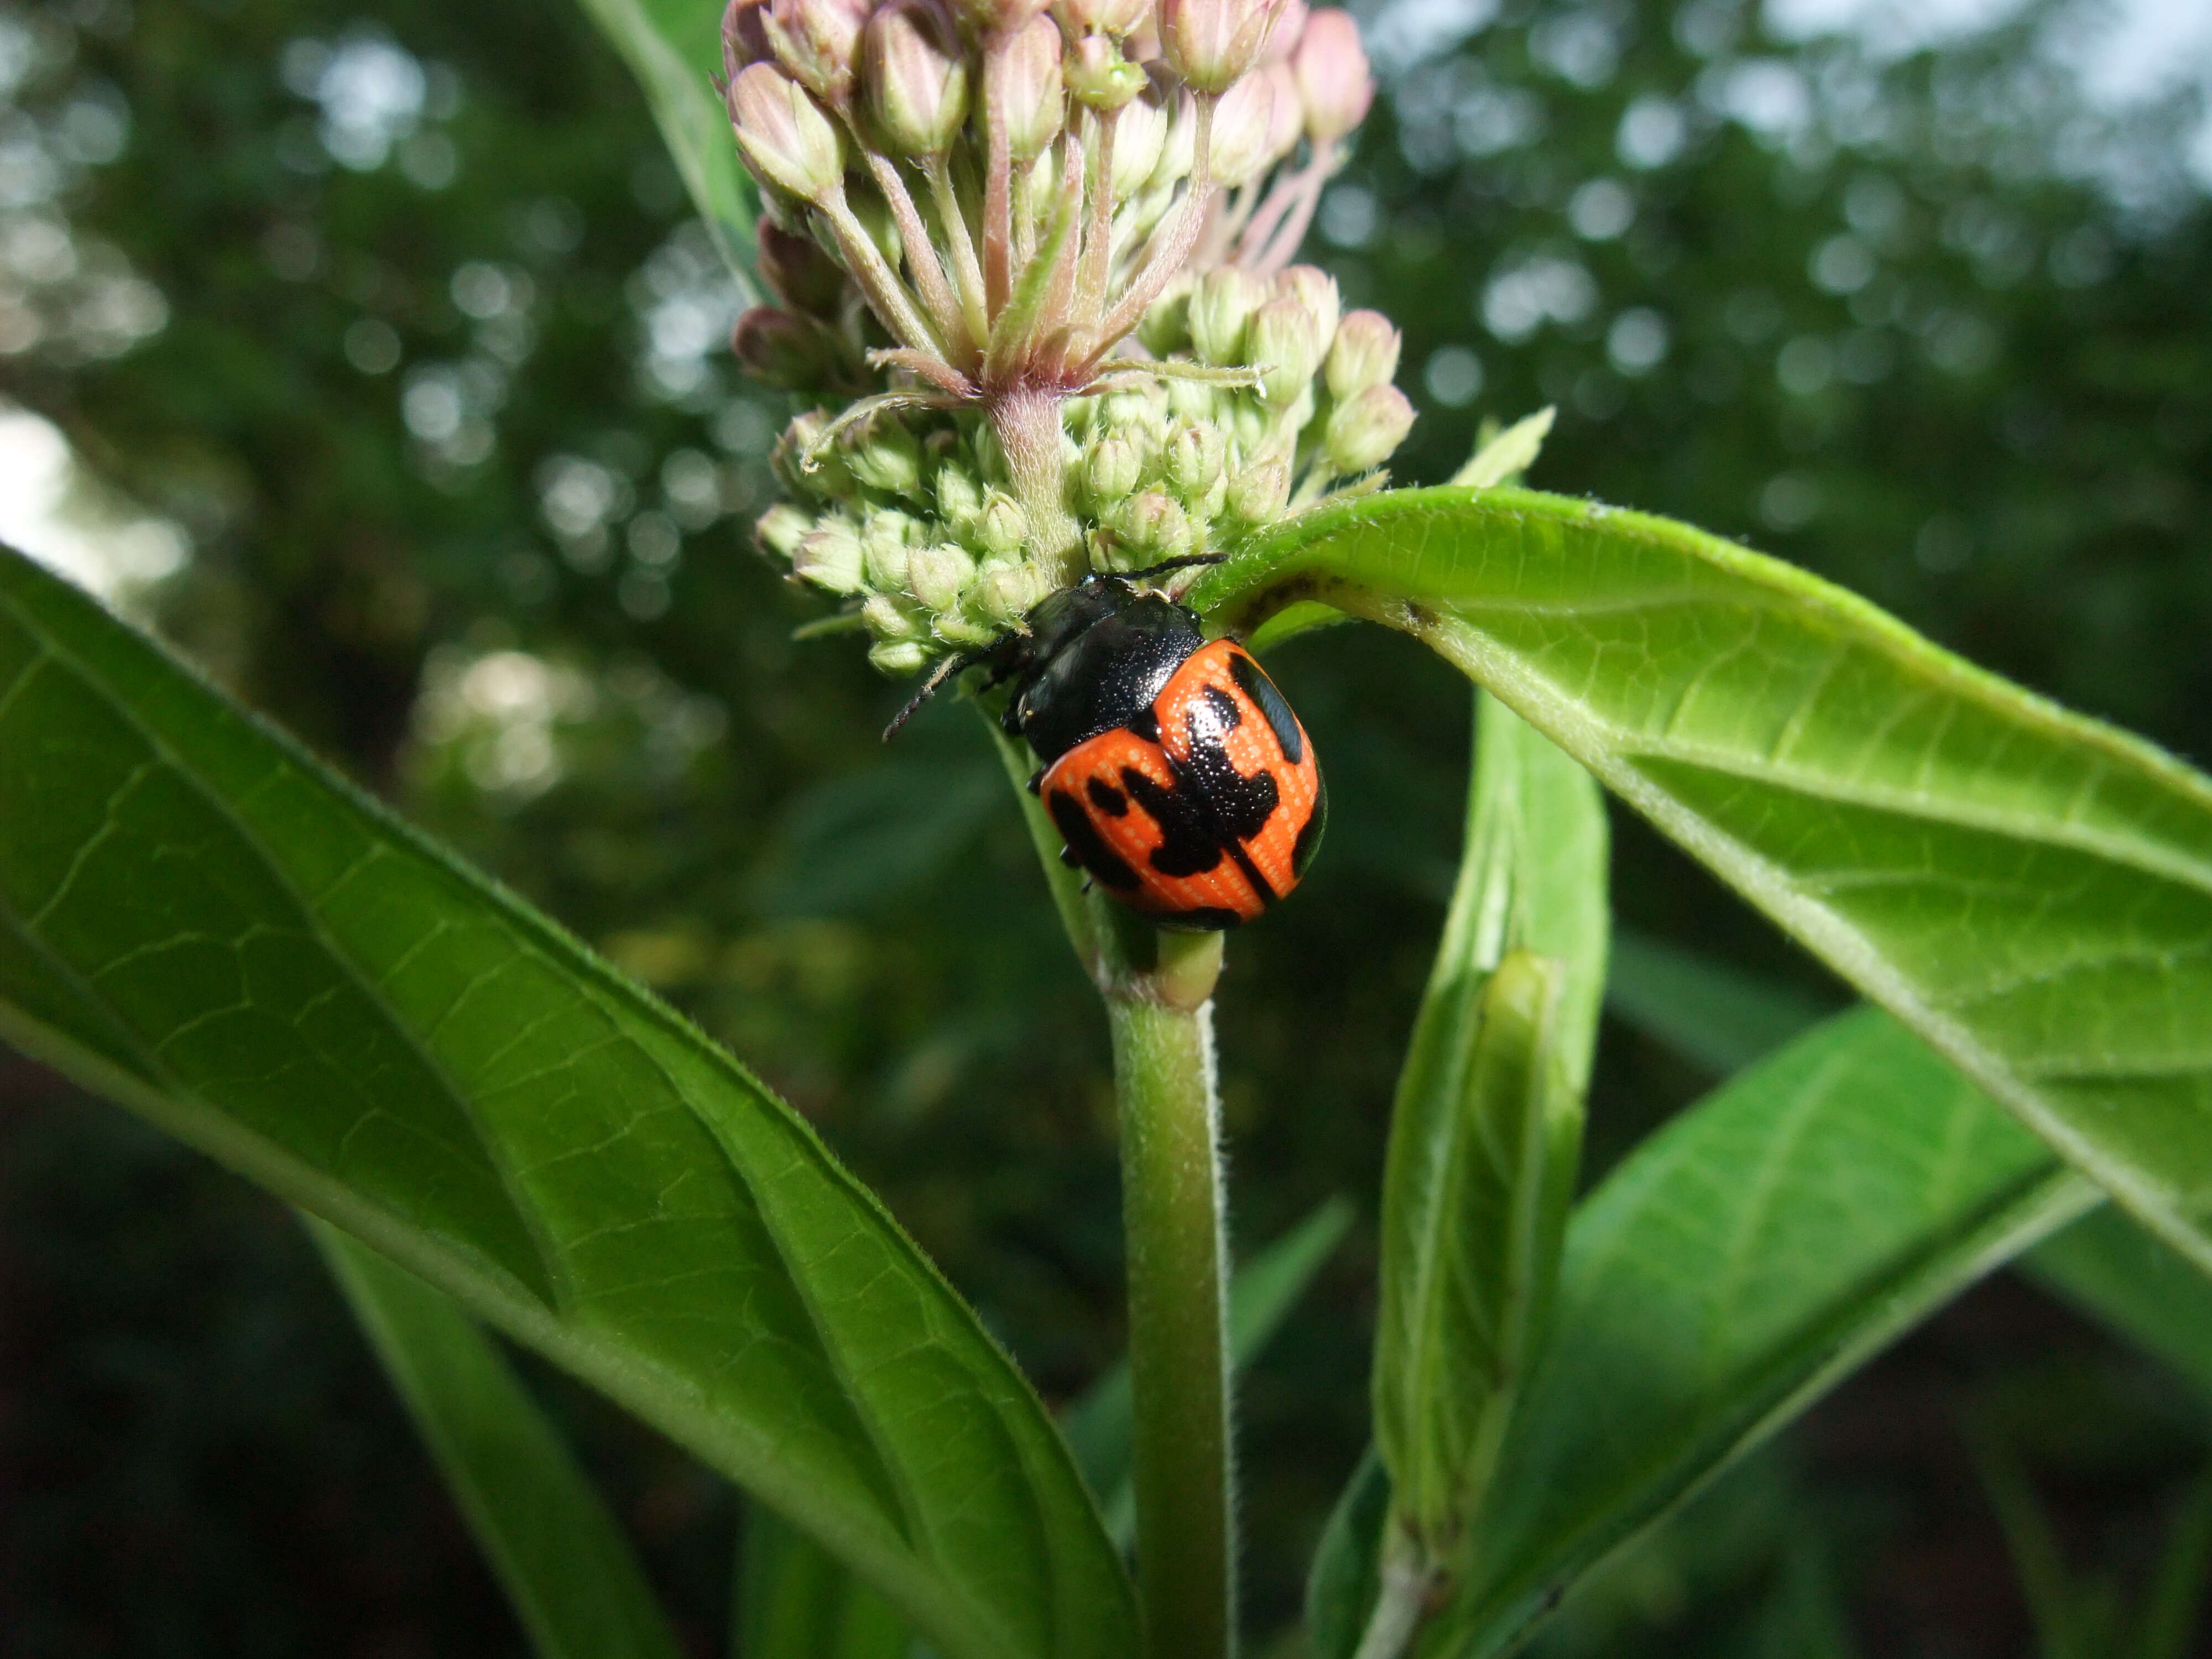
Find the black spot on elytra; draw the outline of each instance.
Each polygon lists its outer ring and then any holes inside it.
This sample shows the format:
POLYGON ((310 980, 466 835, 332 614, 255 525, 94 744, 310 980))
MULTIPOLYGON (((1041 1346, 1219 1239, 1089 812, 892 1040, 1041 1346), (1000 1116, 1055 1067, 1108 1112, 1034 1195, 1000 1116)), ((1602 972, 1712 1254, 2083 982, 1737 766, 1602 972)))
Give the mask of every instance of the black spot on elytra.
MULTIPOLYGON (((1279 795, 1275 778, 1265 769, 1249 776, 1237 772, 1226 753, 1221 726, 1207 725, 1194 707, 1187 717, 1186 728, 1189 745, 1188 772, 1218 836, 1246 842, 1260 835, 1279 805, 1279 795)), ((1234 705, 1223 693, 1208 689, 1208 707, 1214 697, 1234 705)))
POLYGON ((1107 816, 1118 818, 1125 815, 1128 810, 1128 799, 1121 792, 1096 776, 1087 781, 1086 793, 1092 805, 1107 816))
POLYGON ((1048 809, 1066 844, 1063 857, 1073 865, 1086 869, 1100 884, 1110 889, 1132 890, 1140 884, 1136 872, 1108 847, 1073 793, 1055 787, 1048 799, 1048 809))
POLYGON ((1147 705, 1130 719, 1126 728, 1148 743, 1158 743, 1159 736, 1159 726, 1156 709, 1147 705))
POLYGON ((1206 686, 1203 691, 1204 700, 1215 714, 1223 731, 1232 729, 1242 724, 1242 712, 1233 697, 1216 686, 1206 686))
POLYGON ((1184 877, 1211 871, 1219 864, 1224 851, 1194 792, 1187 787, 1165 787, 1134 768, 1124 767, 1120 776, 1127 793, 1159 828, 1163 841, 1148 856, 1152 868, 1164 876, 1184 877))
POLYGON ((1286 761, 1294 766, 1302 763, 1304 742, 1297 722, 1286 701, 1252 657, 1239 649, 1230 655, 1231 677, 1263 714, 1286 761))

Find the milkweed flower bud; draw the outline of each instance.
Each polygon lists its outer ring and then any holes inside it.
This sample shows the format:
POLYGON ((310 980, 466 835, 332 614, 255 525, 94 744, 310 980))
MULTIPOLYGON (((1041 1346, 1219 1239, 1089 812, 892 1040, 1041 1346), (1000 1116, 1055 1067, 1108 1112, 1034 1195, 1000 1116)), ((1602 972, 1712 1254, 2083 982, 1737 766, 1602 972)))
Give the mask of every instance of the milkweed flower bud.
POLYGON ((778 62, 806 88, 833 108, 843 110, 849 102, 858 68, 868 0, 769 0, 764 9, 764 31, 778 62))
POLYGON ((986 566, 969 596, 971 608, 980 618, 1004 626, 1013 624, 1044 598, 1048 591, 1041 574, 1031 565, 1008 562, 986 566))
POLYGON ((1315 266, 1300 264, 1289 267, 1275 278, 1274 294, 1297 301, 1314 320, 1316 333, 1324 352, 1334 340, 1340 322, 1341 306, 1339 290, 1334 279, 1315 266))
POLYGON ((907 588, 909 581, 908 566, 911 551, 896 530, 885 523, 886 514, 872 519, 860 537, 865 586, 880 594, 907 588))
POLYGON ((1189 519, 1182 505, 1170 496, 1158 491, 1146 491, 1128 499, 1114 516, 1112 526, 1137 563, 1152 564, 1187 553, 1192 541, 1189 519))
POLYGON ((1251 69, 1264 45, 1280 0, 1160 0, 1158 15, 1163 54, 1169 65, 1195 93, 1224 94, 1251 69))
POLYGON ((957 463, 940 462, 935 474, 935 493, 939 518, 956 524, 971 520, 983 507, 986 500, 981 485, 969 469, 957 463))
POLYGON ((1201 362, 1217 366, 1231 366, 1245 362, 1244 344, 1247 326, 1251 315, 1267 298, 1266 286, 1240 269, 1228 267, 1205 274, 1194 287, 1188 308, 1188 325, 1193 345, 1201 362))
POLYGON ((1362 309, 1346 315, 1339 327, 1327 361, 1326 377, 1330 394, 1340 401, 1351 399, 1369 388, 1387 384, 1394 378, 1399 363, 1402 343, 1401 332, 1380 313, 1362 309))
POLYGON ((1029 536, 1028 516, 1019 504, 1003 490, 992 489, 975 520, 975 535, 986 553, 1009 559, 1021 551, 1029 536))
POLYGON ((1039 16, 1030 21, 988 58, 985 76, 986 94, 991 120, 1004 121, 1012 156, 1018 163, 1036 160, 1060 133, 1063 119, 1060 34, 1050 20, 1039 16))
POLYGON ((1093 444, 1086 459, 1084 479, 1093 504, 1103 508, 1124 499, 1133 490, 1141 475, 1143 457, 1139 447, 1130 437, 1113 432, 1093 444))
MULTIPOLYGON (((780 502, 768 509, 755 524, 755 537, 763 549, 788 560, 817 525, 814 518, 790 502, 780 502)), ((842 521, 825 520, 824 526, 842 521)))
POLYGON ((1230 482, 1226 499, 1227 508, 1239 519, 1252 526, 1269 523, 1280 516, 1288 501, 1291 476, 1287 461, 1279 456, 1264 456, 1240 471, 1230 482))
POLYGON ((1021 29, 1046 9, 1048 0, 951 0, 955 19, 964 34, 979 42, 988 42, 995 38, 1021 29))
POLYGON ((757 262, 761 275, 769 290, 790 309, 825 319, 836 317, 845 289, 845 276, 835 262, 811 237, 783 229, 763 218, 757 230, 757 262))
POLYGON ((871 665, 886 675, 902 677, 917 672, 929 662, 931 654, 927 647, 918 641, 882 641, 872 647, 867 657, 871 665))
POLYGON ((1292 55, 1291 66, 1304 108, 1307 133, 1318 143, 1340 139, 1364 121, 1375 95, 1376 85, 1353 20, 1346 11, 1333 8, 1313 11, 1292 55))
POLYGON ((964 62, 943 37, 934 15, 920 4, 901 4, 881 9, 870 20, 866 32, 865 62, 872 110, 885 136, 907 156, 925 157, 941 155, 958 135, 967 113, 967 77, 964 62))
POLYGON ((1152 0, 1054 0, 1054 12, 1071 35, 1098 33, 1119 40, 1127 36, 1146 15, 1152 0))
POLYGON ((926 630, 912 611, 886 594, 878 593, 867 598, 860 611, 864 628, 879 641, 919 641, 926 630))
POLYGON ((1234 189, 1245 184, 1273 159, 1267 149, 1272 134, 1274 89, 1270 76, 1255 72, 1242 78, 1220 99, 1212 120, 1210 157, 1212 177, 1224 189, 1234 189))
POLYGON ((1304 32, 1310 15, 1305 0, 1281 0, 1275 20, 1261 52, 1262 64, 1277 64, 1289 62, 1304 32))
POLYGON ((1147 78, 1140 65, 1129 62, 1109 37, 1097 33, 1081 37, 1067 57, 1063 73, 1068 89, 1079 103, 1100 111, 1118 110, 1130 104, 1147 86, 1147 78))
POLYGON ((827 520, 805 536, 790 553, 793 574, 834 594, 848 595, 860 592, 866 579, 860 539, 842 520, 827 520))
POLYGON ((823 383, 832 376, 837 356, 836 343, 813 319, 798 317, 773 307, 755 307, 741 315, 732 332, 732 350, 748 372, 768 385, 801 391, 823 383))
POLYGON ((774 52, 764 29, 766 0, 731 0, 723 15, 721 32, 725 79, 732 82, 749 65, 771 59, 774 52))
POLYGON ((1187 505, 1206 496, 1221 478, 1225 458, 1225 443, 1218 429, 1210 422, 1193 422, 1179 426, 1169 441, 1164 459, 1166 480, 1187 505))
POLYGON ((913 550, 908 558, 908 581, 914 599, 927 611, 938 613, 953 609, 975 574, 975 562, 964 550, 946 544, 913 550))
POLYGON ((921 454, 918 440, 907 426, 895 419, 879 418, 869 422, 857 440, 849 444, 845 464, 854 478, 866 486, 895 495, 918 495, 922 476, 921 454))
POLYGON ((840 185, 843 170, 843 147, 836 126, 807 91, 775 66, 762 62, 744 70, 729 88, 730 106, 740 151, 761 181, 810 203, 819 204, 840 185))
POLYGON ((1284 405, 1292 402, 1306 389, 1322 360, 1323 349, 1313 317, 1295 299, 1279 297, 1267 301, 1255 312, 1249 325, 1246 357, 1262 370, 1261 394, 1269 404, 1284 405))
POLYGON ((1336 407, 1328 420, 1323 442, 1328 459, 1339 474, 1350 475, 1367 471, 1382 464, 1403 440, 1415 418, 1411 401, 1393 386, 1371 386, 1336 407))

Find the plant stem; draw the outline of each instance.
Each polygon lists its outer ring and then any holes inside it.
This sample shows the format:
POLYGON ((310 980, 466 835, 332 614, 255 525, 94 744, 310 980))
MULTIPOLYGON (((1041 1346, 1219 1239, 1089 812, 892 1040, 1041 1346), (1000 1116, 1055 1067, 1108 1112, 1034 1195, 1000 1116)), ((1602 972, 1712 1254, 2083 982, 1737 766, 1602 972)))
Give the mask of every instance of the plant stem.
POLYGON ((1234 1640, 1229 1396, 1226 1376, 1224 1239, 1210 1000, 1183 1006, 1149 995, 1127 993, 1108 996, 1120 1110, 1129 1306, 1129 1357, 1134 1406, 1133 1452, 1139 1595, 1152 1659, 1228 1659, 1234 1640))

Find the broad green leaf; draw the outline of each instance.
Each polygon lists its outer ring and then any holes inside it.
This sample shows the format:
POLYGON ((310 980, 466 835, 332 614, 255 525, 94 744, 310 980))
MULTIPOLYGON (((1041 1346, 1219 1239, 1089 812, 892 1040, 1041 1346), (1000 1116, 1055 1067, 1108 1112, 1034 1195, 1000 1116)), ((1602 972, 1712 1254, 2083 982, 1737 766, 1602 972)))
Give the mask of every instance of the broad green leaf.
POLYGON ((1877 1003, 1889 1009, 2192 1261, 2212 1271, 2212 783, 2148 744, 2051 705, 1941 651, 1866 603, 1800 571, 1677 523, 1522 489, 1387 492, 1306 514, 1200 578, 1189 599, 1225 626, 1247 628, 1279 605, 1316 600, 1402 629, 1427 642, 1542 731, 1877 1003))
POLYGON ((1625 928, 1614 929, 1605 992, 1607 1007, 1617 1016, 1720 1077, 1726 1077, 1786 1042, 1833 1011, 1799 991, 1759 980, 1730 966, 1625 928))
POLYGON ((453 861, 69 587, 13 553, 0 552, 0 1036, 373 1245, 511 1336, 593 1383, 795 1521, 881 1590, 945 1656, 1123 1656, 1134 1650, 1133 1598, 1063 1441, 1012 1364, 872 1196, 839 1167, 804 1122, 696 1031, 510 896, 453 861))
POLYGON ((541 1659, 678 1659, 683 1651, 627 1542, 556 1429, 550 1424, 490 1340, 450 1297, 325 1224, 309 1220, 310 1232, 430 1450, 541 1659))
MULTIPOLYGON (((1231 1358, 1239 1370, 1250 1365, 1270 1341, 1314 1277, 1334 1252, 1353 1218, 1351 1202, 1340 1196, 1329 1199, 1236 1273, 1231 1290, 1229 1314, 1231 1358)), ((1131 1477, 1133 1406, 1129 1371, 1125 1360, 1106 1371, 1063 1413, 1062 1426, 1092 1492, 1098 1495, 1111 1534, 1126 1547, 1133 1536, 1134 1516, 1131 1477)))
POLYGON ((738 159, 728 114, 715 85, 723 70, 720 5, 692 0, 580 0, 586 12, 628 63, 641 86, 680 176, 719 250, 749 297, 757 290, 753 258, 753 229, 758 210, 757 187, 738 159))
POLYGON ((735 1659, 904 1659, 913 1644, 903 1620, 879 1595, 860 1583, 827 1552, 760 1505, 748 1505, 741 1529, 732 1645, 735 1659))
POLYGON ((1417 1651, 1431 1658, 1508 1652, 1580 1574, 1802 1410, 1932 1309, 2095 1203, 2098 1194, 1909 1034, 1876 1011, 1862 1010, 1828 1022, 1680 1115, 1640 1146, 1576 1210, 1551 1330, 1473 1539, 1474 1572, 1455 1604, 1425 1632, 1417 1651))
MULTIPOLYGON (((2212 1395, 2212 1281, 2123 1212, 2100 1206, 2021 1257, 2017 1266, 2028 1278, 2110 1327, 2212 1395)), ((1769 986, 1724 963, 1615 929, 1607 993, 1608 1006, 1634 1025, 1724 1074, 1738 1069, 1817 1023, 1818 1014, 1799 994, 1769 986)))
POLYGON ((1394 1483, 1394 1510, 1427 1571, 1443 1571, 1502 1447, 1548 1307, 1574 1176, 1605 964, 1607 835, 1602 801, 1587 773, 1492 698, 1477 696, 1476 743, 1462 867, 1395 1098, 1382 1195, 1382 1270, 1373 1389, 1376 1446, 1394 1483))

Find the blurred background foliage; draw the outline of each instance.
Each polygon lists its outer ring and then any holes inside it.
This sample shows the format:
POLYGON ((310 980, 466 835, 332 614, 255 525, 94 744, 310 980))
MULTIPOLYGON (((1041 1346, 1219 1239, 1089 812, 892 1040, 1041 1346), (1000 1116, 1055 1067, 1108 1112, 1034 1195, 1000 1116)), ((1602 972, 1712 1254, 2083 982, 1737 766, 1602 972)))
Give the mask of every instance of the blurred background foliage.
MULTIPOLYGON (((841 641, 793 642, 814 605, 773 580, 749 545, 781 407, 737 383, 724 345, 738 304, 623 68, 573 7, 503 0, 0 0, 0 435, 78 458, 63 518, 98 528, 93 577, 231 687, 676 1000, 808 1113, 950 1273, 1054 1401, 1072 1395, 1119 1350, 1115 1167, 1102 1022, 1056 932, 1018 820, 968 709, 935 706, 887 751, 875 736, 899 696, 841 641)), ((1364 15, 1385 96, 1322 212, 1312 254, 1407 331, 1403 383, 1424 410, 1401 476, 1444 477, 1487 417, 1561 410, 1534 483, 1678 515, 1804 562, 1992 667, 2197 757, 2212 758, 2212 235, 2199 92, 2100 97, 2084 77, 2111 15, 2049 3, 1935 40, 1899 10, 1832 33, 1741 0, 1392 0, 1364 15)), ((0 1055, 0 1649, 21 1656, 520 1653, 522 1641, 300 1233, 274 1204, 22 1062, 0 1055)), ((1944 1313, 1570 1604, 1547 1653, 2045 1654, 2008 1551, 2029 1491, 2095 1607, 2146 1596, 2212 1442, 2212 1401, 2009 1276, 1944 1313)), ((1286 646, 1276 669, 1328 757, 1336 822, 1305 896, 1233 945, 1220 1019, 1237 1236, 1248 1250, 1338 1191, 1373 1209, 1389 1089, 1455 857, 1468 720, 1464 684, 1402 640, 1338 629, 1286 646)), ((1243 1389, 1250 1626, 1285 1627, 1313 1539, 1363 1440, 1372 1233, 1359 1230, 1243 1389)), ((535 1372, 590 1452, 702 1654, 719 1644, 733 1499, 681 1456, 558 1379, 535 1372)), ((1625 925, 1746 968, 1813 1006, 1840 994, 1685 861, 1622 818, 1613 899, 1625 925)), ((1713 1081, 1693 1058, 1609 1021, 1592 1113, 1594 1173, 1713 1081)))

